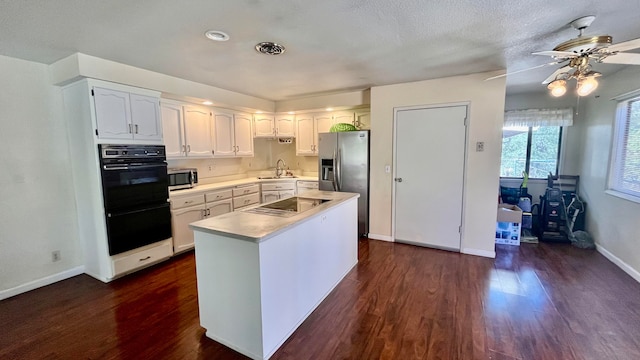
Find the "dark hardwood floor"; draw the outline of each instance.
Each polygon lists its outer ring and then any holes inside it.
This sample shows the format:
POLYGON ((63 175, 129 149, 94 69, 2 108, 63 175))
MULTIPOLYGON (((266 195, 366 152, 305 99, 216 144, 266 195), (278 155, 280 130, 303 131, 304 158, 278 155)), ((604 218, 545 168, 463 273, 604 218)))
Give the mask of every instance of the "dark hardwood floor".
MULTIPOLYGON (((524 244, 520 247, 498 246, 496 260, 398 244, 362 239, 359 244, 359 263, 277 352, 271 359, 640 359, 640 285, 598 253, 561 244, 524 244)), ((107 284, 82 275, 5 300, 0 302, 0 359, 247 359, 241 355, 205 337, 204 330, 199 326, 194 255, 190 253, 107 284)))

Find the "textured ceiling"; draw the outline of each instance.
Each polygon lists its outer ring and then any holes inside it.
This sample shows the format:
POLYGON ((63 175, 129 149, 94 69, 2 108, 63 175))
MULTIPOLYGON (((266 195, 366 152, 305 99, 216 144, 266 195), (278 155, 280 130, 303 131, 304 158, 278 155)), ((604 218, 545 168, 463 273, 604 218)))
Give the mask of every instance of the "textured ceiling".
MULTIPOLYGON (((558 43, 578 35, 567 23, 583 15, 598 15, 586 34, 610 34, 616 43, 640 37, 640 0, 614 0, 602 1, 580 0, 477 0, 471 1, 391 0, 205 0, 56 0, 0 0, 0 54, 48 64, 78 52, 266 99, 277 100, 397 83, 503 69, 512 71, 549 62, 551 58, 529 55, 534 51, 550 50, 558 43), (272 41, 286 45, 286 54, 279 56, 260 55, 252 48, 260 41, 272 41), (231 36, 231 40, 219 43, 208 40, 203 35, 207 29, 223 30, 231 36)), ((507 77, 507 90, 511 93, 545 89, 540 82, 556 69, 549 67, 507 77)), ((595 69, 607 74, 620 68, 613 65, 601 65, 595 69)))

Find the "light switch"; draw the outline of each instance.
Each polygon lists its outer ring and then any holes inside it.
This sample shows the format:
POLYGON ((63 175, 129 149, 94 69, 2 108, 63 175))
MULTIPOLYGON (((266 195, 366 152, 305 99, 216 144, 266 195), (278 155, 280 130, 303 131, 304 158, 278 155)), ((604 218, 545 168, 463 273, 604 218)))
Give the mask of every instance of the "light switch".
POLYGON ((385 165, 385 173, 390 173, 391 170, 390 165, 385 165))
POLYGON ((476 152, 483 152, 484 150, 484 143, 483 141, 479 141, 477 142, 476 143, 476 152))

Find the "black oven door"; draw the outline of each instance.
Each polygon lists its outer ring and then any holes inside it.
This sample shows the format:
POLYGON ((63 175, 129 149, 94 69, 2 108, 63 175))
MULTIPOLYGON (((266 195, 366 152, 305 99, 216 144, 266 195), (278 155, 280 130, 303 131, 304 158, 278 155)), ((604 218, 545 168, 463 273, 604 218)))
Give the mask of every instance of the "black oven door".
POLYGON ((163 161, 162 163, 141 163, 119 164, 103 164, 102 175, 105 205, 105 209, 109 212, 124 209, 131 209, 141 207, 150 204, 157 204, 166 203, 168 198, 168 189, 167 166, 163 161))
POLYGON ((171 223, 170 204, 166 202, 155 206, 149 206, 135 210, 107 212, 106 217, 107 227, 109 242, 109 254, 113 255, 170 238, 172 236, 171 231, 171 223))

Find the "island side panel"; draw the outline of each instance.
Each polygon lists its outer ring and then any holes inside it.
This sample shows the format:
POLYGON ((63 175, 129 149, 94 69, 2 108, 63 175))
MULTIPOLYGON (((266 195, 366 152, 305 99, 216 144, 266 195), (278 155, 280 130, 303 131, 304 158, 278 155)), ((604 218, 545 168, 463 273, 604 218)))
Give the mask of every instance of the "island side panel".
POLYGON ((333 207, 309 220, 297 225, 286 232, 260 243, 260 261, 263 333, 263 343, 265 358, 270 357, 357 263, 358 230, 357 197, 333 207))
POLYGON ((194 230, 199 312, 201 326, 206 329, 206 336, 254 359, 263 359, 263 351, 260 300, 260 281, 258 247, 257 243, 235 239, 203 232, 194 230))

